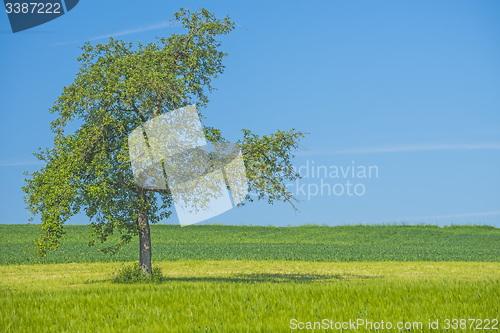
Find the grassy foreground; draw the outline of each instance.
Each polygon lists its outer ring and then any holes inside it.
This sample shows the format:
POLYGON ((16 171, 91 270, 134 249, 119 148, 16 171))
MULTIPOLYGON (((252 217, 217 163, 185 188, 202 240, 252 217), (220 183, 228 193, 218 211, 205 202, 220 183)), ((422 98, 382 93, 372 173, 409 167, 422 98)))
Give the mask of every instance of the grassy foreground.
MULTIPOLYGON (((164 281, 159 284, 113 284, 108 280, 123 264, 109 263, 23 265, 0 266, 0 332, 131 332, 135 331, 154 332, 290 332, 292 319, 306 323, 325 319, 340 322, 361 319, 373 322, 390 322, 393 326, 405 321, 409 330, 378 330, 397 332, 498 332, 498 330, 470 329, 444 330, 445 319, 499 319, 500 281, 500 263, 398 262, 351 262, 241 261, 179 261, 155 263, 164 273, 164 281), (439 321, 439 330, 429 330, 428 321, 439 321), (416 327, 421 322, 423 329, 416 327)), ((363 326, 343 331, 352 332, 372 331, 363 326)))
MULTIPOLYGON (((184 227, 170 225, 152 225, 151 229, 153 258, 158 261, 171 260, 290 260, 335 262, 340 261, 481 261, 500 262, 500 229, 486 226, 455 226, 442 228, 435 226, 368 226, 364 225, 329 227, 317 226, 283 227, 233 226, 200 225, 184 227)), ((66 235, 63 236, 61 247, 49 253, 41 263, 101 262, 112 262, 135 261, 138 257, 138 243, 134 242, 125 246, 117 255, 113 256, 97 251, 101 244, 88 248, 90 226, 79 226, 65 226, 66 235)), ((34 262, 34 254, 24 255, 24 249, 33 246, 33 241, 40 233, 36 225, 0 225, 0 264, 18 264, 34 262)), ((112 239, 108 245, 114 244, 112 239)))
POLYGON ((102 245, 88 248, 90 226, 68 226, 60 248, 52 252, 38 264, 33 265, 33 255, 22 252, 40 232, 34 225, 0 225, 0 332, 283 332, 298 331, 321 332, 499 332, 500 302, 500 229, 483 226, 438 227, 434 226, 399 226, 285 227, 195 226, 182 228, 168 225, 152 225, 153 256, 164 277, 161 283, 113 284, 110 280, 124 264, 116 261, 132 263, 138 257, 138 243, 130 243, 115 257, 97 251, 102 245), (430 330, 429 321, 439 326, 430 330), (300 330, 309 324, 314 330, 300 330))

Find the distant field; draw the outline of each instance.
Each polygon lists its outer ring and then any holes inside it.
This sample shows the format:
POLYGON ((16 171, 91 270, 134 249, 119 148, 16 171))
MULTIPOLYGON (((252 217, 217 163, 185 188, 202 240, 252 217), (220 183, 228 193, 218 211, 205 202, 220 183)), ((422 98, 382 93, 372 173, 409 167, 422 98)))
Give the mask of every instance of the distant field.
MULTIPOLYGON (((285 261, 182 261, 156 262, 156 266, 162 269, 165 279, 162 284, 111 284, 109 278, 121 267, 120 263, 59 264, 0 266, 0 332, 206 332, 290 332, 290 320, 295 319, 299 322, 330 320, 340 322, 363 320, 367 322, 389 322, 395 326, 403 322, 411 328, 404 330, 379 330, 385 332, 499 332, 491 329, 493 320, 499 320, 500 278, 500 263, 392 262, 307 262, 285 261), (478 322, 472 328, 452 330, 445 330, 445 319, 482 319, 480 326, 486 328, 485 319, 490 320, 489 329, 476 329, 478 322), (439 321, 439 330, 428 330, 428 321, 439 321)), ((376 332, 362 326, 355 330, 346 328, 345 332, 376 332)), ((342 330, 327 330, 334 333, 342 330)))
MULTIPOLYGON (((313 226, 289 227, 229 226, 203 225, 183 227, 170 225, 152 225, 152 241, 153 259, 158 261, 169 260, 288 260, 333 262, 338 261, 477 261, 500 262, 500 229, 486 226, 455 226, 442 228, 435 226, 346 226, 331 227, 313 226)), ((137 241, 126 246, 115 256, 101 253, 96 249, 103 246, 88 247, 90 226, 65 226, 66 234, 59 249, 51 252, 40 262, 47 263, 134 261, 138 259, 138 245, 137 241)), ((0 265, 28 263, 33 261, 33 255, 24 255, 24 249, 33 245, 33 239, 39 235, 39 229, 34 225, 0 225, 0 265)))
MULTIPOLYGON (((67 226, 61 248, 52 252, 39 264, 32 265, 33 256, 22 254, 39 232, 35 225, 0 225, 0 332, 289 332, 295 323, 343 323, 362 320, 366 323, 389 322, 394 326, 392 330, 377 330, 383 332, 498 332, 500 289, 500 230, 496 228, 471 226, 439 228, 434 226, 394 226, 290 227, 194 226, 182 228, 177 226, 159 225, 152 226, 154 267, 160 268, 164 276, 162 283, 148 284, 116 284, 109 282, 118 269, 138 259, 138 243, 130 244, 114 257, 97 252, 97 247, 88 247, 89 226, 67 226), (459 320, 457 329, 446 329, 446 320, 459 320), (428 329, 429 322, 439 322, 439 329, 428 329), (408 325, 403 329, 396 329, 396 325, 408 325), (471 325, 470 319, 479 319, 471 325)), ((354 329, 328 329, 329 332, 376 332, 361 325, 354 329)))

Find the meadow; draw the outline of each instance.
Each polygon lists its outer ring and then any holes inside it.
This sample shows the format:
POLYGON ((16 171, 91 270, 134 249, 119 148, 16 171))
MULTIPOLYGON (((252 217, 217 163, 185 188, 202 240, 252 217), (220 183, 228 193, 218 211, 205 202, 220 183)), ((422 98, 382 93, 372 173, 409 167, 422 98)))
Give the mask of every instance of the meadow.
POLYGON ((1 226, 0 305, 0 332, 130 332, 140 330, 148 332, 322 332, 498 332, 500 295, 499 230, 491 227, 371 226, 324 227, 310 226, 289 228, 204 226, 185 228, 157 225, 152 228, 154 265, 162 270, 164 279, 159 283, 115 284, 111 280, 118 270, 136 260, 137 243, 125 248, 122 262, 112 262, 118 259, 99 253, 96 248, 88 247, 88 226, 70 226, 62 247, 45 260, 56 263, 18 264, 27 258, 21 251, 37 233, 33 226, 1 226), (347 324, 350 320, 373 324, 391 323, 392 329, 378 329, 362 326, 335 329, 334 323, 347 324), (331 323, 333 327, 311 330, 291 329, 309 323, 331 323), (438 329, 429 329, 429 322, 438 323, 438 329), (307 255, 300 254, 300 249, 309 247, 307 255), (18 248, 21 254, 11 249, 6 251, 10 247, 18 248))
MULTIPOLYGON (((151 231, 153 258, 159 261, 170 260, 272 260, 333 261, 487 261, 496 262, 500 261, 500 229, 487 226, 454 226, 441 228, 433 225, 417 226, 391 225, 365 225, 326 227, 320 226, 278 227, 204 225, 181 227, 177 225, 151 225, 151 231)), ((104 246, 98 243, 93 247, 88 247, 90 229, 88 225, 68 225, 60 247, 46 256, 40 263, 103 262, 113 262, 135 261, 138 257, 138 241, 127 244, 117 255, 113 256, 97 251, 104 246)), ((38 236, 40 231, 36 225, 0 225, 0 265, 30 263, 35 259, 31 251, 24 255, 25 250, 33 246, 33 240, 38 236)), ((112 238, 108 245, 113 244, 112 238)))

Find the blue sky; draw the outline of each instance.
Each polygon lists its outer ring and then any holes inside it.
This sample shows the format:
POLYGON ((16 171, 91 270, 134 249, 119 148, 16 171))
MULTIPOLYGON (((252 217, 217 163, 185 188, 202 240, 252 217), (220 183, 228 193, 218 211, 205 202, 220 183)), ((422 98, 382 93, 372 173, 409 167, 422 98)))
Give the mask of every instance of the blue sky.
MULTIPOLYGON (((13 35, 6 14, 0 15, 1 120, 0 197, 1 223, 26 223, 29 216, 23 201, 23 170, 33 171, 41 167, 30 153, 52 144, 49 108, 77 73, 79 48, 85 41, 104 42, 111 36, 133 42, 147 42, 182 30, 168 22, 180 6, 194 10, 204 7, 219 16, 229 15, 238 25, 236 30, 223 38, 223 49, 228 52, 226 73, 215 81, 216 91, 204 113, 205 123, 220 128, 227 139, 237 141, 244 127, 263 134, 293 127, 311 133, 303 143, 308 150, 299 153, 295 161, 296 169, 312 172, 313 166, 329 172, 326 176, 305 178, 289 187, 301 201, 298 214, 285 204, 253 203, 227 212, 208 221, 229 224, 275 225, 377 223, 406 222, 444 225, 473 223, 500 226, 500 19, 500 2, 495 0, 473 1, 393 1, 258 2, 127 1, 82 1, 66 15, 40 26, 13 35), (357 171, 370 167, 378 172, 370 177, 359 177, 349 172, 353 167, 357 171)), ((77 216, 70 223, 89 223, 84 216, 77 216)), ((175 216, 166 223, 178 223, 175 216)))

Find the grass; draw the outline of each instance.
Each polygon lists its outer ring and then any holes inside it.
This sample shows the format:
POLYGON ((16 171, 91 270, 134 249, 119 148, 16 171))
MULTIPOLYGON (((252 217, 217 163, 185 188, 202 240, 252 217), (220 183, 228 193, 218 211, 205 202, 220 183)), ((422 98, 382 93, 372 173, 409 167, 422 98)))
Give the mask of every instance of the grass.
POLYGON ((360 318, 371 321, 418 322, 428 325, 429 320, 442 322, 447 318, 499 318, 500 280, 500 263, 398 262, 354 262, 346 263, 275 261, 228 261, 180 260, 172 262, 156 262, 155 266, 163 271, 163 283, 143 284, 117 284, 111 282, 112 275, 124 264, 114 263, 101 263, 18 265, 0 266, 0 331, 64 332, 111 331, 130 332, 140 330, 152 332, 290 332, 290 320, 315 322, 325 318, 335 321, 346 321, 360 318))
MULTIPOLYGON (((105 255, 88 246, 90 226, 68 226, 61 247, 38 264, 31 264, 33 257, 22 252, 38 234, 36 226, 0 225, 0 332, 131 332, 140 330, 150 332, 291 332, 291 323, 322 323, 323 319, 339 322, 362 320, 374 323, 389 322, 395 326, 402 321, 413 327, 408 329, 378 330, 384 332, 499 332, 491 329, 468 329, 445 329, 445 319, 479 319, 500 320, 500 229, 483 226, 440 227, 432 226, 354 226, 332 227, 308 226, 280 228, 268 227, 197 226, 181 228, 177 226, 159 225, 152 226, 153 255, 156 272, 153 283, 143 283, 137 269, 138 243, 129 244, 116 256, 105 255), (439 321, 439 328, 430 330, 428 321, 439 321), (422 328, 414 327, 415 323, 422 323, 422 328)), ((360 327, 345 332, 377 332, 360 327)))
MULTIPOLYGON (((500 229, 486 226, 455 226, 442 228, 435 226, 397 226, 393 225, 375 226, 360 225, 356 226, 323 227, 317 226, 285 227, 261 227, 204 225, 183 227, 170 225, 155 225, 151 226, 153 258, 158 261, 191 259, 198 260, 289 260, 334 262, 343 261, 481 261, 500 262, 500 229)), ((66 233, 60 248, 50 253, 41 263, 119 262, 136 260, 138 249, 137 241, 127 245, 114 257, 96 250, 103 245, 88 248, 90 226, 65 226, 66 233)), ((31 246, 39 231, 36 225, 0 225, 0 265, 31 263, 35 259, 32 254, 24 255, 24 249, 31 246)))
POLYGON ((139 263, 137 262, 131 265, 122 267, 119 271, 111 280, 114 283, 161 283, 164 279, 161 270, 157 267, 152 267, 151 272, 144 273, 139 263))

